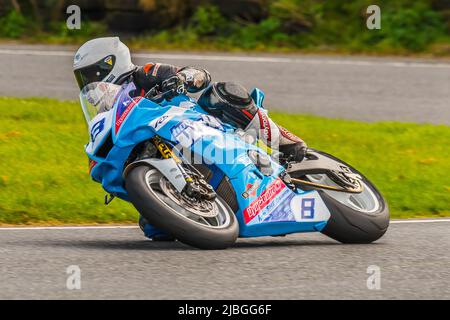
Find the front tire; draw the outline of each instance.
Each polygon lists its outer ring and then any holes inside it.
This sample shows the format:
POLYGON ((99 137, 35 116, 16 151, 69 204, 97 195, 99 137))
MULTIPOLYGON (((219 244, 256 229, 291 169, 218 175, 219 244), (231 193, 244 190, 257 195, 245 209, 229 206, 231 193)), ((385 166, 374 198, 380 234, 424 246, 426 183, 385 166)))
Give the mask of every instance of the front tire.
POLYGON ((167 195, 167 190, 158 184, 170 184, 167 180, 157 169, 147 166, 138 166, 130 171, 126 178, 126 189, 129 195, 131 201, 140 214, 146 218, 150 224, 171 234, 180 241, 186 244, 202 249, 224 249, 234 244, 238 236, 239 230, 238 223, 234 213, 222 198, 221 199, 218 195, 214 201, 215 208, 221 212, 217 219, 217 226, 212 223, 208 225, 207 221, 213 221, 201 217, 197 217, 194 212, 174 201, 173 196, 167 195))

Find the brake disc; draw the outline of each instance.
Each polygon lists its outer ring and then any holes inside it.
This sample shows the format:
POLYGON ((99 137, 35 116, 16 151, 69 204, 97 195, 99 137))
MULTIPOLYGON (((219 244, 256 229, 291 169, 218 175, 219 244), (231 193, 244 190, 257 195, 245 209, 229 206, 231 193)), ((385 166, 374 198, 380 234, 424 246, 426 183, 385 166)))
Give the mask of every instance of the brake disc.
POLYGON ((219 215, 219 208, 214 200, 199 199, 187 197, 186 195, 179 192, 166 179, 162 177, 160 181, 160 186, 163 192, 173 201, 178 205, 193 214, 206 218, 213 218, 219 215))

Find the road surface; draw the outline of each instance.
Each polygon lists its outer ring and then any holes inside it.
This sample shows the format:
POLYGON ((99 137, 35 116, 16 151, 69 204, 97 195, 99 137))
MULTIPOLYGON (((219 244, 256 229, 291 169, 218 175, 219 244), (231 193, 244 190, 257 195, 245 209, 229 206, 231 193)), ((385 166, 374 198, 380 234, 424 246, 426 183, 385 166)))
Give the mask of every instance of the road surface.
POLYGON ((179 243, 155 243, 143 238, 139 229, 134 227, 93 229, 0 229, 0 299, 383 299, 450 299, 450 219, 435 221, 394 223, 383 238, 371 245, 342 245, 320 234, 300 234, 279 238, 239 239, 235 247, 222 251, 205 251, 197 250, 179 243), (81 271, 81 290, 68 290, 66 285, 67 277, 66 270, 71 265, 77 265, 81 271), (368 266, 378 266, 380 270, 381 288, 377 290, 368 290, 367 285, 368 266))
MULTIPOLYGON (((280 238, 240 239, 233 248, 223 251, 199 251, 178 243, 155 243, 145 240, 137 228, 110 228, 0 229, 0 299, 90 299, 94 298, 115 299, 288 299, 395 298, 450 299, 450 219, 434 222, 394 223, 384 238, 371 245, 342 245, 319 234, 301 234, 280 238), (75 264, 81 268, 81 290, 68 290, 66 268, 75 264), (367 285, 368 266, 379 266, 381 273, 381 290, 368 290, 367 285)), ((133 56, 138 65, 153 60, 182 65, 198 65, 209 69, 216 80, 235 80, 249 87, 257 85, 267 93, 267 108, 369 121, 393 120, 450 124, 450 62, 396 59, 352 58, 306 56, 255 56, 167 53, 140 53, 133 56)), ((71 69, 74 48, 58 47, 0 45, 0 96, 42 96, 76 100, 77 92, 71 69)))
MULTIPOLYGON (((297 113, 309 113, 329 117, 354 119, 366 121, 391 120, 426 123, 450 124, 450 63, 446 61, 354 57, 290 56, 203 54, 164 53, 140 53, 134 55, 134 63, 142 65, 152 60, 179 65, 196 65, 208 69, 216 81, 233 80, 239 82, 250 88, 257 86, 267 93, 266 107, 297 113)), ((66 99, 76 99, 78 93, 71 68, 73 55, 76 49, 72 47, 48 46, 0 45, 0 96, 43 96, 66 99)))

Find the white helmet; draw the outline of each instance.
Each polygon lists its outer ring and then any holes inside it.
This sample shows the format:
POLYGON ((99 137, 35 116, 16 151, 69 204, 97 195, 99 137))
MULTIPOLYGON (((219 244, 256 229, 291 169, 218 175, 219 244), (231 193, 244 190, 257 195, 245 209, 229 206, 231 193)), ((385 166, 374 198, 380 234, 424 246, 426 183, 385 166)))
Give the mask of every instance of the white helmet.
POLYGON ((73 70, 80 90, 89 83, 102 81, 112 83, 116 83, 132 73, 137 68, 131 61, 131 57, 129 49, 118 37, 106 37, 91 40, 82 45, 75 54, 73 66, 73 70))

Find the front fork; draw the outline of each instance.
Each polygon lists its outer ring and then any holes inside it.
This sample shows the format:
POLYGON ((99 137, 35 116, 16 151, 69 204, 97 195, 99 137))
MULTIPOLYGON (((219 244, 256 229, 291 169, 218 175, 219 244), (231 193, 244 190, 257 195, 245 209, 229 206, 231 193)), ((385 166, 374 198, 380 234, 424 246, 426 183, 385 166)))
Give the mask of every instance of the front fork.
POLYGON ((173 158, 177 164, 177 165, 182 173, 185 180, 187 184, 191 184, 193 182, 193 178, 188 174, 181 164, 183 164, 181 160, 167 145, 159 136, 155 136, 152 140, 152 141, 160 153, 161 153, 162 157, 166 159, 173 158))
POLYGON ((175 154, 159 136, 155 136, 152 140, 153 143, 161 154, 163 158, 167 159, 172 158, 174 159, 184 178, 186 182, 186 185, 183 191, 190 197, 197 198, 201 198, 211 200, 215 198, 215 193, 213 188, 205 181, 203 176, 198 172, 200 175, 200 179, 196 179, 189 173, 185 169, 182 164, 183 164, 182 160, 175 154))

